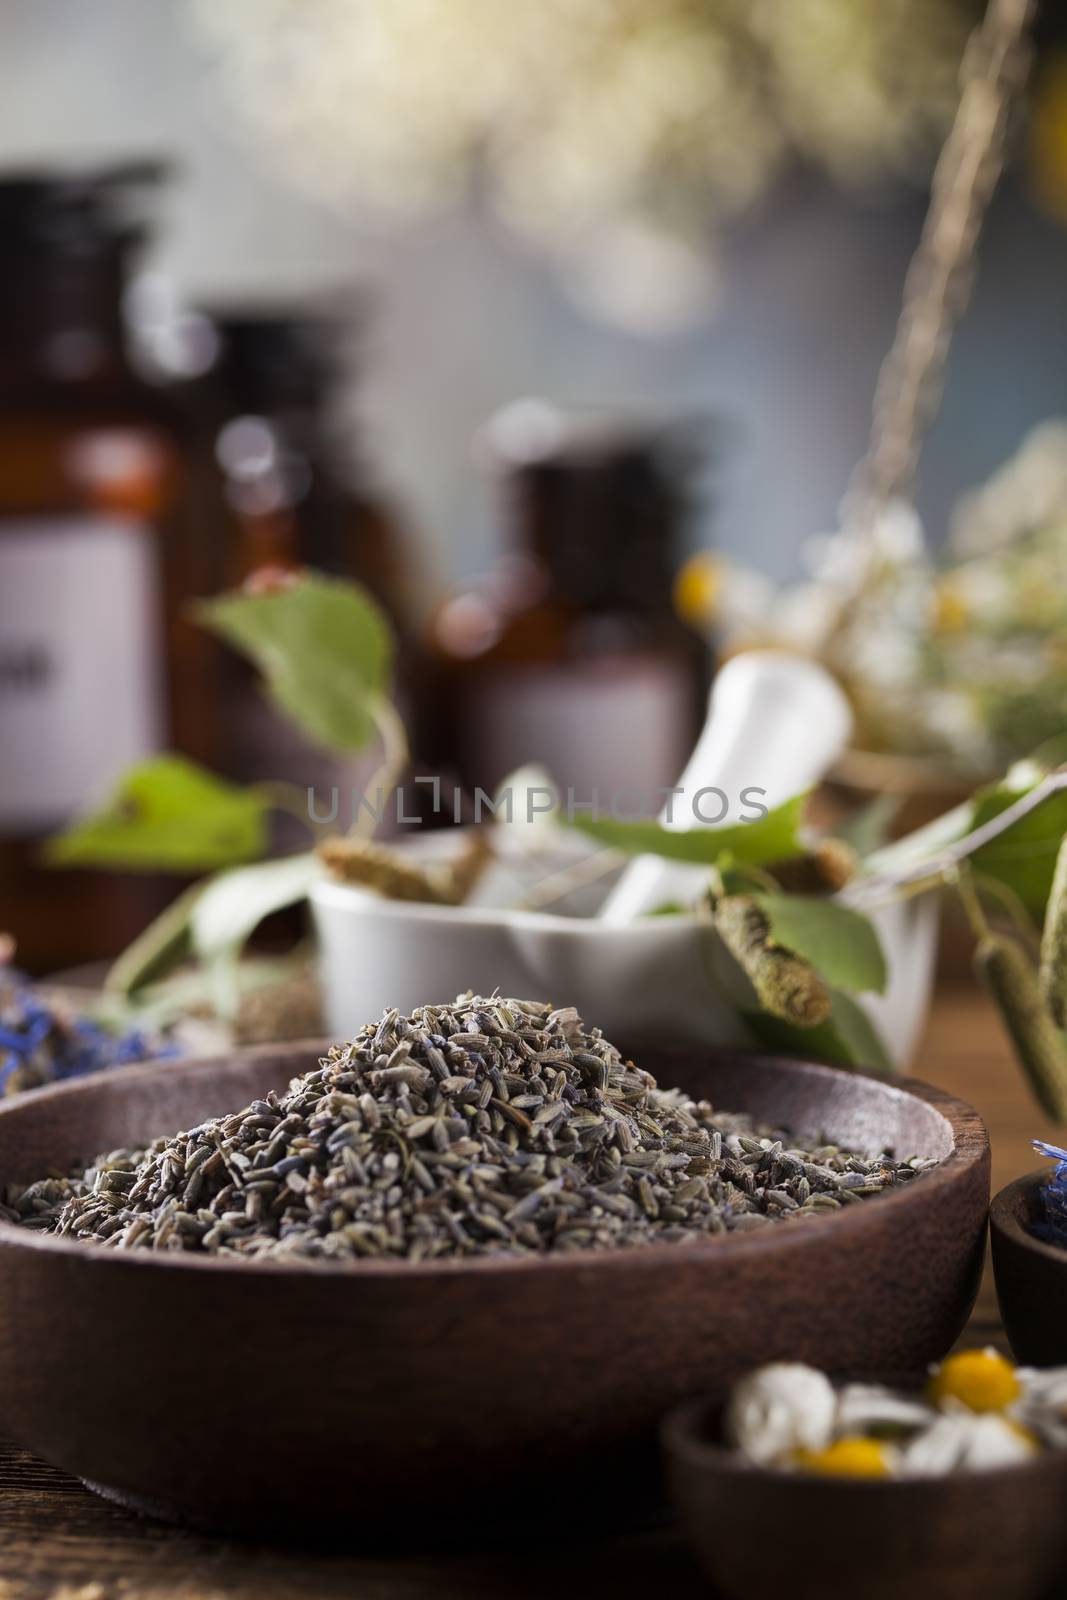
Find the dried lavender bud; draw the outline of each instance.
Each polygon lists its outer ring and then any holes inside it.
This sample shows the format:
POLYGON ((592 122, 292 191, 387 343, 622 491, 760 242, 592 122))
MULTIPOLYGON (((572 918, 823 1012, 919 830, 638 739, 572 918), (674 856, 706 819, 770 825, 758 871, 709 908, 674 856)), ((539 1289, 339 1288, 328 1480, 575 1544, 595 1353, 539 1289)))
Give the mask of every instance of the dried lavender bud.
POLYGON ((831 1008, 830 994, 814 968, 802 958, 773 942, 768 920, 757 899, 750 896, 725 896, 716 905, 713 916, 714 925, 727 948, 748 976, 764 1009, 771 1014, 801 1027, 814 1027, 828 1018, 831 1008))
POLYGON ((448 1256, 600 1249, 687 1241, 762 1227, 803 1225, 922 1175, 933 1159, 858 1155, 837 1147, 785 1148, 785 1135, 658 1085, 573 1011, 538 1002, 464 996, 453 1005, 420 1007, 405 1018, 393 1009, 278 1093, 137 1150, 105 1151, 86 1169, 8 1189, 2 1219, 114 1249, 199 1251, 239 1259, 260 1255, 343 1264, 387 1256, 416 1261, 448 1256))
POLYGON ((975 969, 997 1005, 1039 1105, 1055 1121, 1067 1124, 1067 1045, 1043 999, 1036 974, 1025 952, 1015 940, 996 934, 989 934, 980 941, 975 953, 975 969))
POLYGON ((1054 1020, 1059 1027, 1067 1027, 1067 835, 1059 850, 1045 918, 1041 947, 1040 981, 1043 998, 1054 1020))

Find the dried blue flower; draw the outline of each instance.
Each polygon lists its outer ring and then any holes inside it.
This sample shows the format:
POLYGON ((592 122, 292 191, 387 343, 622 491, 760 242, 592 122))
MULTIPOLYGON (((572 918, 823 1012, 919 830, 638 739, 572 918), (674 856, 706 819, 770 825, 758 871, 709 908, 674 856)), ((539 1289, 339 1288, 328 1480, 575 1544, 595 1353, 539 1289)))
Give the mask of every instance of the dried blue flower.
POLYGON ((1056 1162, 1055 1171, 1038 1190, 1043 1216, 1032 1225, 1032 1231, 1036 1237, 1067 1249, 1067 1150, 1035 1139, 1032 1146, 1037 1152, 1056 1162))
POLYGON ((26 976, 9 966, 0 965, 0 1096, 138 1061, 171 1057, 179 1053, 173 1044, 143 1029, 135 1029, 116 1035, 88 1017, 78 1016, 41 995, 26 976))

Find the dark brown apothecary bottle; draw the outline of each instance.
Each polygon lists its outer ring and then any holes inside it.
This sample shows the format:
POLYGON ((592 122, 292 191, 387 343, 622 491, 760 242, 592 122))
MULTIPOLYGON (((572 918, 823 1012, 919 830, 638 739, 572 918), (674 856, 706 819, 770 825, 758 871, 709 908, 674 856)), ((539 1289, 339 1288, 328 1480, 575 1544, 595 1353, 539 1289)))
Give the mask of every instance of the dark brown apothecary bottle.
POLYGON ((675 782, 702 724, 711 664, 707 648, 674 611, 672 593, 683 528, 690 511, 694 450, 685 432, 572 420, 526 401, 502 414, 486 433, 513 530, 510 550, 485 580, 453 595, 437 610, 430 629, 436 695, 434 715, 424 727, 420 750, 471 794, 477 785, 488 792, 524 763, 537 762, 582 805, 629 791, 629 801, 675 782))
POLYGON ((137 875, 45 868, 40 857, 42 841, 84 808, 101 800, 126 766, 168 744, 205 758, 211 756, 210 698, 204 688, 211 655, 185 616, 190 599, 211 587, 206 551, 181 520, 185 451, 177 416, 168 401, 133 371, 126 357, 121 302, 130 262, 144 235, 128 209, 136 192, 162 175, 156 167, 137 166, 91 175, 36 174, 0 177, 0 927, 16 935, 18 964, 39 972, 116 954, 162 903, 163 884, 137 875))
MULTIPOLYGON (((218 357, 202 382, 199 423, 216 466, 217 541, 227 586, 240 586, 264 573, 309 568, 359 581, 380 603, 393 626, 398 652, 396 696, 408 720, 417 687, 414 581, 408 534, 396 509, 373 483, 348 430, 337 423, 337 396, 344 376, 340 354, 355 326, 352 316, 323 307, 280 304, 206 309, 218 339, 218 357)), ((250 667, 229 651, 219 663, 223 766, 238 781, 281 780, 315 791, 317 812, 327 814, 334 786, 346 797, 379 764, 377 752, 351 759, 318 749, 268 704, 250 667)), ((282 815, 276 823, 278 846, 304 842, 300 825, 282 815)))

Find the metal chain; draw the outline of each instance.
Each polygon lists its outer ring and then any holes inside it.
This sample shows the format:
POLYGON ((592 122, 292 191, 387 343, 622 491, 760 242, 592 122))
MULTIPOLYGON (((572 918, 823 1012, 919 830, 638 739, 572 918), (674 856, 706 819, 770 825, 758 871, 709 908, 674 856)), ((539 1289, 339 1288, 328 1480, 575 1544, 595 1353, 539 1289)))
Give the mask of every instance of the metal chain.
POLYGON ((1013 102, 1026 81, 1031 57, 1029 30, 1036 7, 1035 0, 989 0, 985 16, 970 36, 961 62, 959 104, 932 178, 930 203, 920 239, 906 275, 902 308, 892 345, 879 372, 873 407, 872 429, 867 454, 857 467, 842 504, 842 527, 868 536, 889 500, 912 492, 923 439, 939 407, 952 333, 970 297, 974 276, 975 252, 985 213, 1003 169, 1013 102))

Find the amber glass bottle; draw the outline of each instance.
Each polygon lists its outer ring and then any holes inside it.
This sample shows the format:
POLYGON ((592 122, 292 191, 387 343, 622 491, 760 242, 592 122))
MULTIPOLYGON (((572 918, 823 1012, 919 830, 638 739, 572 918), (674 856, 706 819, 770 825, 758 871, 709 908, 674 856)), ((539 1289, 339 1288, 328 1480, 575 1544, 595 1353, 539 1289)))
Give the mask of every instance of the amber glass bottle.
POLYGON ((709 671, 707 648, 678 618, 671 599, 680 535, 690 505, 689 452, 682 439, 619 426, 577 424, 530 406, 512 409, 487 433, 501 477, 513 535, 509 552, 487 579, 448 598, 432 619, 431 636, 437 694, 435 712, 421 739, 447 777, 454 775, 469 794, 476 785, 488 791, 526 762, 538 762, 583 805, 631 788, 646 791, 675 782, 701 724, 709 671))
POLYGON ((201 679, 208 658, 182 614, 188 598, 203 590, 205 577, 196 541, 182 535, 179 519, 184 454, 169 406, 134 374, 125 357, 121 307, 127 266, 142 237, 128 210, 133 188, 159 176, 148 168, 86 176, 30 175, 0 179, 0 926, 15 935, 19 963, 36 972, 115 954, 159 904, 160 886, 142 877, 45 868, 40 857, 44 838, 103 796, 124 768, 167 742, 206 755, 208 704, 201 679))
MULTIPOLYGON (((228 586, 243 585, 265 569, 313 569, 359 581, 374 595, 390 618, 398 643, 398 698, 409 707, 415 684, 412 568, 402 518, 369 479, 347 432, 335 421, 336 395, 343 375, 338 355, 350 326, 345 319, 314 308, 262 307, 208 312, 219 337, 219 357, 204 386, 209 394, 202 413, 210 418, 211 449, 217 465, 220 506, 219 544, 228 586)), ((348 790, 376 766, 376 757, 347 761, 316 748, 268 706, 249 667, 230 653, 220 664, 220 711, 224 724, 224 765, 238 780, 285 780, 303 791, 313 786, 327 809, 334 784, 348 790)), ((299 835, 283 816, 278 822, 280 845, 297 842, 299 835)))

